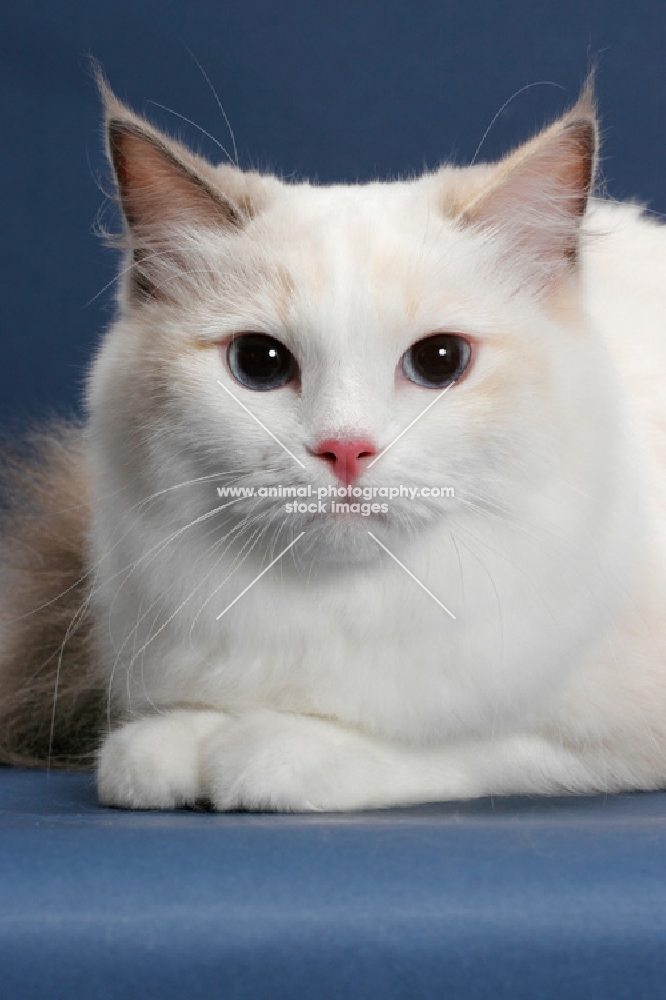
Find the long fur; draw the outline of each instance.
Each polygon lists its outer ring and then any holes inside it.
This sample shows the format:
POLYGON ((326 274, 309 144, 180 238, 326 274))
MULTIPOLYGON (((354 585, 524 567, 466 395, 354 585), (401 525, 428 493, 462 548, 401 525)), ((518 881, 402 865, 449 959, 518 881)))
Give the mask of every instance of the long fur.
POLYGON ((92 649, 89 604, 91 580, 86 553, 90 519, 90 485, 81 426, 76 423, 54 422, 32 432, 18 447, 5 444, 0 457, 0 588, 0 763, 27 766, 49 766, 76 769, 92 767, 106 711, 104 685, 92 649))

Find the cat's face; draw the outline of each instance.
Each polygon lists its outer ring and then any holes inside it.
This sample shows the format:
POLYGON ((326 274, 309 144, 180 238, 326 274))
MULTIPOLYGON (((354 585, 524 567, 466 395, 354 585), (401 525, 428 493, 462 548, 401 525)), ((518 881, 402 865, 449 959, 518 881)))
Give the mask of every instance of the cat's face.
MULTIPOLYGON (((181 504, 183 520, 225 505, 225 521, 262 538, 276 551, 303 531, 324 561, 374 558, 378 550, 368 531, 399 545, 401 538, 482 507, 554 519, 552 482, 563 474, 574 488, 588 486, 586 459, 577 453, 581 424, 606 420, 595 346, 578 306, 577 229, 591 179, 594 127, 588 110, 563 121, 497 168, 449 169, 409 182, 328 188, 294 185, 203 164, 113 104, 110 110, 112 150, 135 263, 124 280, 121 318, 107 339, 91 381, 92 420, 122 469, 132 468, 134 499, 201 477, 197 497, 168 493, 165 503, 181 504), (216 487, 254 487, 256 495, 227 502, 216 487), (363 490, 361 496, 322 496, 328 485, 363 490), (258 496, 271 488, 302 488, 308 496, 258 496), (345 513, 331 501, 360 505, 345 513), (409 495, 386 495, 402 485, 409 495)), ((565 511, 571 492, 559 498, 565 511)))

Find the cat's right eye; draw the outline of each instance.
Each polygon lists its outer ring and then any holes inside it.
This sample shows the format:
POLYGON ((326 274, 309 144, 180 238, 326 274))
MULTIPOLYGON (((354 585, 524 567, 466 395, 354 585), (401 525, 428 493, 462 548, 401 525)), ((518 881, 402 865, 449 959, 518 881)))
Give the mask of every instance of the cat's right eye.
POLYGON ((297 365, 294 356, 280 341, 268 335, 260 333, 245 333, 234 337, 229 344, 227 352, 228 366, 235 379, 246 388, 257 391, 266 391, 282 387, 292 380, 297 372, 297 365))

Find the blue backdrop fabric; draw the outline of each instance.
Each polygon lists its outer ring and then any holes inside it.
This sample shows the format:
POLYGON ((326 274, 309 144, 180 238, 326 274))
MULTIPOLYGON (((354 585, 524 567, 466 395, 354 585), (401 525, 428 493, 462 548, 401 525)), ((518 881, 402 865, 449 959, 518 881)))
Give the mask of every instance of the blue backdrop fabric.
POLYGON ((90 55, 99 59, 119 95, 214 158, 224 157, 215 144, 177 115, 186 116, 230 149, 228 128, 196 60, 207 73, 233 126, 241 163, 327 182, 407 174, 449 159, 461 163, 471 160, 495 114, 510 96, 530 84, 503 110, 482 144, 479 157, 496 157, 573 102, 592 61, 599 62, 598 86, 604 133, 603 171, 610 194, 622 198, 636 196, 657 211, 666 212, 666 144, 662 133, 666 119, 666 5, 660 0, 614 3, 603 0, 341 0, 332 3, 268 0, 115 0, 110 4, 81 0, 0 0, 0 112, 3 130, 0 181, 3 238, 0 242, 0 426, 79 405, 85 370, 103 328, 113 316, 113 287, 116 259, 92 233, 97 219, 113 222, 104 200, 110 186, 102 152, 99 105, 89 67, 90 55))
POLYGON ((98 808, 89 777, 0 770, 0 995, 15 1000, 113 1000, 130 997, 188 998, 267 998, 506 1000, 656 1000, 666 995, 666 793, 571 799, 498 799, 351 815, 278 815, 120 812, 98 808))

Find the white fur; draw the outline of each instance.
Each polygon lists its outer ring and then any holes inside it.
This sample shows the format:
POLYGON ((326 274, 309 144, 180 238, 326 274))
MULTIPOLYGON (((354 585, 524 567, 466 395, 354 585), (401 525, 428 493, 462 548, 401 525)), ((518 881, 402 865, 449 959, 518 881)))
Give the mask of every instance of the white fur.
POLYGON ((447 169, 408 183, 322 188, 265 181, 267 204, 240 232, 179 229, 180 245, 191 246, 190 273, 173 270, 170 300, 134 301, 124 288, 119 319, 108 333, 91 376, 89 448, 97 495, 91 547, 97 575, 94 599, 98 646, 111 691, 131 721, 108 736, 100 755, 99 788, 103 802, 132 807, 170 807, 208 797, 216 808, 347 809, 495 793, 661 787, 666 781, 666 694, 664 377, 666 366, 666 232, 632 207, 595 202, 587 212, 580 270, 544 288, 529 280, 529 253, 510 262, 500 233, 457 225, 441 206, 484 183, 489 167, 466 172, 447 169), (476 344, 471 370, 362 477, 358 485, 453 486, 456 499, 393 501, 387 517, 288 516, 275 500, 220 501, 216 485, 327 485, 331 470, 309 451, 319 440, 349 434, 387 446, 432 400, 433 394, 396 374, 401 355, 419 338, 440 329, 468 335, 476 344), (216 344, 243 329, 265 331, 285 342, 300 363, 301 384, 258 394, 236 384, 216 344), (218 386, 218 378, 302 461, 303 469, 218 386), (368 529, 457 617, 451 618, 368 536, 368 529), (306 534, 217 621, 217 617, 302 530, 306 534))

